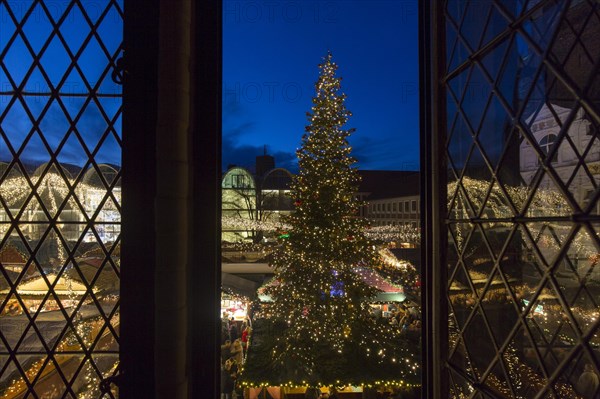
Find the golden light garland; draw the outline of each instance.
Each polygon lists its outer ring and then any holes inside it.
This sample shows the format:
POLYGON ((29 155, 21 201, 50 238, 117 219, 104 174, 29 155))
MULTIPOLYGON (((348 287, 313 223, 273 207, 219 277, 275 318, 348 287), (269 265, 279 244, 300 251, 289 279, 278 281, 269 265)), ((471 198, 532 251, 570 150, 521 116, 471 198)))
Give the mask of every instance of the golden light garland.
MULTIPOLYGON (((382 225, 378 226, 365 226, 363 232, 370 239, 385 242, 393 242, 418 244, 420 241, 420 229, 407 225, 382 225)), ((270 220, 261 220, 249 219, 238 216, 224 216, 222 218, 222 228, 225 230, 235 230, 254 231, 271 232, 271 233, 289 230, 291 226, 287 223, 281 220, 274 221, 270 220)))
MULTIPOLYGON (((65 179, 56 172, 48 171, 43 177, 35 176, 31 177, 31 184, 39 183, 36 190, 39 201, 35 195, 25 204, 26 198, 33 192, 29 182, 24 176, 13 177, 9 176, 0 184, 0 194, 14 216, 24 207, 19 223, 36 222, 48 220, 41 208, 44 204, 51 218, 56 218, 55 228, 59 230, 63 228, 64 213, 57 215, 60 207, 70 212, 79 213, 78 219, 83 227, 84 217, 84 212, 91 216, 96 210, 98 206, 98 201, 96 197, 105 197, 108 193, 106 189, 81 182, 74 187, 75 180, 69 178, 65 179), (80 209, 72 195, 79 197, 84 208, 80 209), (61 205, 68 196, 67 205, 61 205)), ((31 381, 41 372, 45 375, 74 355, 61 355, 61 359, 48 362, 43 372, 41 369, 46 361, 46 357, 32 363, 25 371, 25 375, 17 378, 11 382, 5 390, 2 398, 9 398, 28 389, 24 379, 31 381)), ((93 319, 74 321, 75 331, 70 334, 68 339, 63 339, 56 349, 56 353, 63 351, 80 350, 80 344, 73 334, 77 334, 85 346, 89 348, 93 341, 93 331, 103 324, 103 319, 99 317, 93 319)), ((92 366, 88 363, 81 372, 85 382, 79 397, 92 399, 99 396, 98 388, 99 378, 92 366)), ((53 232, 47 238, 55 242, 57 260, 59 264, 54 266, 63 266, 67 261, 66 249, 60 236, 53 232)), ((67 291, 67 304, 74 304, 80 299, 73 289, 73 281, 69 273, 62 273, 67 291)), ((117 217, 109 216, 108 220, 113 220, 118 224, 120 220, 119 212, 111 198, 103 205, 103 210, 97 220, 103 220, 103 212, 116 213, 117 217)), ((117 187, 111 192, 117 201, 121 201, 121 190, 117 187)), ((0 231, 6 234, 10 225, 6 223, 0 223, 0 231)), ((24 234, 31 234, 31 231, 23 231, 24 234)), ((5 216, 2 220, 6 221, 10 219, 5 216)), ((114 337, 109 338, 114 341, 114 337)))
MULTIPOLYGON (((80 213, 79 222, 84 222, 84 212, 91 216, 96 210, 98 206, 96 197, 103 198, 109 194, 106 188, 79 182, 75 187, 76 179, 64 178, 56 172, 48 171, 40 181, 36 192, 43 202, 50 216, 57 218, 57 228, 62 228, 60 223, 63 219, 63 215, 56 215, 61 204, 68 196, 67 205, 62 209, 80 213), (79 197, 84 209, 80 209, 73 196, 79 197)), ((34 195, 27 204, 22 204, 33 190, 25 176, 7 177, 0 185, 0 195, 14 214, 24 205, 25 209, 19 222, 24 223, 42 220, 46 220, 47 216, 43 215, 42 206, 34 195)), ((103 207, 104 212, 118 212, 113 201, 109 196, 103 207)), ((119 187, 115 187, 111 193, 120 204, 121 201, 121 192, 119 187)), ((60 239, 56 238, 59 251, 58 255, 61 262, 65 259, 60 239)), ((0 223, 0 230, 5 233, 9 225, 5 223, 0 223)), ((30 179, 34 185, 38 182, 39 177, 34 176, 30 179)), ((97 220, 103 220, 102 212, 97 220)), ((112 216, 106 219, 114 219, 112 216)), ((116 223, 120 220, 118 216, 116 223)))

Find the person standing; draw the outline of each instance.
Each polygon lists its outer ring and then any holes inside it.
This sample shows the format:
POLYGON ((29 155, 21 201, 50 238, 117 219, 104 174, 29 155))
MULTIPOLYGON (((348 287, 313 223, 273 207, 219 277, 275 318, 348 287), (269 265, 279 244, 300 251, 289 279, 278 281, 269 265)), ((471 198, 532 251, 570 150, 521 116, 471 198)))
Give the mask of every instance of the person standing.
POLYGON ((243 352, 244 357, 245 357, 247 349, 248 341, 251 330, 250 326, 248 326, 242 331, 241 341, 243 352))
POLYGON ((231 364, 228 359, 221 368, 221 393, 222 391, 221 399, 232 399, 232 395, 234 388, 234 381, 230 373, 231 364))
POLYGON ((231 355, 231 342, 228 340, 226 340, 222 346, 221 344, 221 363, 223 364, 231 355))
POLYGON ((237 362, 237 364, 241 365, 243 361, 243 350, 241 342, 239 338, 238 337, 231 345, 231 349, 230 354, 233 359, 237 362))
POLYGON ((576 385, 576 389, 581 396, 586 399, 594 399, 598 398, 597 392, 600 385, 600 380, 598 376, 595 372, 593 366, 589 363, 585 364, 583 373, 580 376, 578 380, 576 385))
POLYGON ((230 325, 229 329, 230 337, 231 342, 233 342, 239 337, 239 333, 237 327, 237 325, 233 317, 232 317, 230 321, 230 325))
POLYGON ((229 364, 228 370, 233 383, 232 399, 238 399, 236 398, 243 396, 237 392, 236 388, 237 384, 237 380, 240 366, 233 357, 228 360, 229 364))
POLYGON ((221 344, 222 344, 227 340, 229 339, 229 332, 228 321, 223 320, 221 323, 221 344))

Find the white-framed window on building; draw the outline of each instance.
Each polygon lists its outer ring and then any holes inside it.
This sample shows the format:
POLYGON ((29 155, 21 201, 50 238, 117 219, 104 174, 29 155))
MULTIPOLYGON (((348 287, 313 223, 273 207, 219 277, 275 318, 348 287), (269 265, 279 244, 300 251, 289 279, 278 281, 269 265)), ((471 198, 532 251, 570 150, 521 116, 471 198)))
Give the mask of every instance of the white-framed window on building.
MULTIPOLYGON (((539 143, 541 151, 545 154, 546 158, 547 157, 553 146, 556 141, 556 137, 558 137, 554 134, 548 134, 541 139, 539 143)), ((553 157, 551 162, 557 162, 558 160, 558 151, 553 157)))
POLYGON ((233 175, 232 178, 232 188, 247 188, 249 185, 245 175, 241 174, 237 175, 233 175))

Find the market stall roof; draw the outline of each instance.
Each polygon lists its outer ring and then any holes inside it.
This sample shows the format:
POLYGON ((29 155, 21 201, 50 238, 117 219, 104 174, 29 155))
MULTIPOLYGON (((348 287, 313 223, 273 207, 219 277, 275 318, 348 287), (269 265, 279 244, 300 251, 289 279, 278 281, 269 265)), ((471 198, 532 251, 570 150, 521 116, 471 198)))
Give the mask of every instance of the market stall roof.
POLYGON ((418 273, 420 272, 421 266, 421 248, 389 248, 388 250, 398 259, 409 263, 414 266, 418 273))
MULTIPOLYGON (((23 296, 28 296, 41 297, 46 295, 49 289, 49 287, 41 275, 20 284, 17 288, 18 295, 23 296)), ((75 295, 80 296, 84 295, 87 291, 86 287, 79 282, 65 278, 62 275, 54 287, 54 292, 59 296, 68 296, 75 295)), ((47 280, 52 284, 56 281, 57 276, 54 272, 46 275, 47 280)), ((8 295, 11 289, 5 289, 0 292, 3 295, 8 295)))
MULTIPOLYGON (((469 273, 473 286, 481 286, 487 284, 489 277, 487 274, 477 271, 469 270, 469 273)), ((470 291, 470 289, 464 281, 459 281, 455 280, 451 282, 450 291, 470 291)), ((504 284, 499 275, 495 275, 492 280, 489 286, 493 287, 500 286, 504 284)), ((515 282, 517 279, 510 277, 506 276, 507 282, 515 282)))
MULTIPOLYGON (((83 285, 83 278, 89 285, 94 280, 94 292, 98 291, 102 292, 115 291, 119 291, 119 278, 112 265, 107 262, 103 259, 91 258, 86 259, 80 259, 78 262, 79 272, 75 268, 71 268, 65 272, 69 275, 69 277, 83 285)), ((119 267, 115 265, 118 272, 119 267)))
POLYGON ((13 245, 10 244, 3 247, 0 251, 0 263, 4 265, 11 264, 24 265, 27 261, 27 257, 13 245))
POLYGON ((354 269, 359 274, 367 284, 379 290, 374 301, 375 302, 403 302, 406 298, 403 288, 399 285, 395 284, 381 276, 379 273, 372 269, 362 267, 354 269))
MULTIPOLYGON (((98 244, 94 244, 94 246, 90 249, 85 252, 82 257, 85 258, 99 258, 104 259, 106 255, 102 248, 98 244)), ((120 257, 120 241, 116 246, 111 255, 115 257, 120 257)), ((106 245, 106 251, 110 251, 112 245, 108 244, 110 245, 106 245)))
MULTIPOLYGON (((373 302, 380 302, 384 303, 395 302, 403 302, 406 298, 403 287, 393 283, 382 276, 376 271, 368 268, 358 267, 353 270, 359 275, 360 275, 367 284, 379 290, 373 302)), ((274 278, 273 278, 261 286, 258 290, 258 298, 263 302, 270 302, 273 300, 265 292, 268 286, 275 286, 280 283, 274 278)))

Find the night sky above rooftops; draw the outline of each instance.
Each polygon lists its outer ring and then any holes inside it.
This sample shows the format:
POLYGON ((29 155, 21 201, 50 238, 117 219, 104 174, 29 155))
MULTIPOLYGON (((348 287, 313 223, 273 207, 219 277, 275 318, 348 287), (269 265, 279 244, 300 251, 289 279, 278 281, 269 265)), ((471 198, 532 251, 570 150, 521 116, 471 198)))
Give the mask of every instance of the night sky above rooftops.
POLYGON ((297 169, 295 153, 307 123, 306 112, 310 110, 319 64, 329 49, 339 67, 338 75, 343 77, 342 89, 348 95, 346 106, 354 113, 347 126, 357 128, 350 141, 360 169, 383 170, 419 170, 418 125, 418 17, 417 1, 388 0, 384 1, 351 0, 343 1, 257 1, 225 0, 223 5, 224 31, 223 56, 223 169, 232 164, 252 168, 255 157, 263 154, 265 144, 269 155, 275 156, 277 166, 293 170, 297 169))

